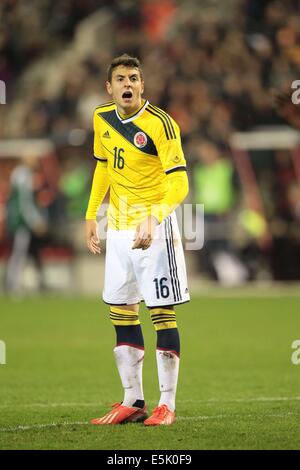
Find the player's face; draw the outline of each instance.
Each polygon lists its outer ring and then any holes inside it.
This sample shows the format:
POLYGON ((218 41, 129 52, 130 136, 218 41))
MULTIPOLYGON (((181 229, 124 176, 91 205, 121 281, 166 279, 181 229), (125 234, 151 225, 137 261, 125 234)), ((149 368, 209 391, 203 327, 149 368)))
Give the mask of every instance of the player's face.
POLYGON ((111 95, 115 102, 119 111, 123 114, 131 114, 141 106, 142 102, 142 94, 144 90, 144 82, 141 78, 139 69, 122 66, 118 66, 113 70, 111 82, 106 82, 107 91, 111 95))

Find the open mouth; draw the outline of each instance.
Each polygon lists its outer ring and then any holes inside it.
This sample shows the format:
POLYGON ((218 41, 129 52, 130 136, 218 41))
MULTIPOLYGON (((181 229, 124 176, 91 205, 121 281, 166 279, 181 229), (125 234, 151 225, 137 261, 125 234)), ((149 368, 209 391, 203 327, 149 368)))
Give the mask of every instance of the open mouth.
POLYGON ((124 99, 128 99, 132 98, 132 93, 131 91, 127 91, 123 93, 122 98, 124 99))

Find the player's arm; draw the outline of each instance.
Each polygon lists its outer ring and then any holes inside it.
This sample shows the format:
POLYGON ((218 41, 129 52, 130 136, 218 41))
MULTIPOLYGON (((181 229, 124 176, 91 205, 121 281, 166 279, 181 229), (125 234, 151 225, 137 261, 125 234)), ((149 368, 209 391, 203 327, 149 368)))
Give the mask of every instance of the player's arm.
POLYGON ((186 171, 180 171, 171 173, 167 176, 168 190, 165 197, 162 200, 160 204, 153 207, 150 215, 143 221, 137 227, 133 249, 140 248, 144 250, 150 246, 154 236, 155 227, 158 225, 180 205, 188 194, 189 186, 186 171))
POLYGON ((151 244, 154 234, 155 227, 159 224, 180 205, 187 195, 189 187, 186 171, 186 163, 182 149, 179 128, 177 124, 168 116, 164 115, 160 123, 160 128, 158 128, 158 134, 156 139, 156 143, 163 170, 167 176, 168 189, 163 199, 161 200, 159 205, 153 206, 150 216, 145 219, 137 228, 133 248, 138 248, 147 249, 151 244))
POLYGON ((174 211, 184 200, 188 194, 189 190, 189 184, 187 175, 186 170, 180 170, 173 172, 167 175, 168 190, 165 196, 162 200, 158 206, 153 207, 152 214, 158 221, 159 224, 174 211))
POLYGON ((98 209, 102 203, 105 196, 108 190, 109 186, 109 180, 107 166, 107 162, 98 161, 95 169, 93 179, 91 191, 87 210, 86 215, 86 241, 88 249, 94 254, 101 253, 100 242, 97 233, 97 225, 96 218, 98 209))
POLYGON ((107 161, 100 137, 101 133, 100 126, 100 119, 95 110, 93 122, 94 132, 94 156, 97 161, 96 167, 94 173, 90 196, 86 216, 86 240, 87 246, 91 253, 96 254, 101 252, 100 245, 100 241, 97 234, 97 225, 96 218, 98 209, 102 203, 109 187, 109 178, 107 165, 107 161))
POLYGON ((102 203, 105 196, 108 190, 109 186, 109 180, 107 166, 107 162, 98 161, 95 169, 93 179, 91 191, 87 210, 86 215, 86 240, 87 246, 91 253, 96 254, 101 252, 100 245, 100 241, 97 234, 97 225, 96 218, 98 209, 102 203))

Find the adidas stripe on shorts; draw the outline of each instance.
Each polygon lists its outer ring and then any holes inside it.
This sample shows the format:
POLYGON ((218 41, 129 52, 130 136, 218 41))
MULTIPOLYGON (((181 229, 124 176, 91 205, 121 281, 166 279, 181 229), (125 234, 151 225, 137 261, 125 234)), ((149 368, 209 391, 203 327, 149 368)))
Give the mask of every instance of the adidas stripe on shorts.
POLYGON ((134 304, 144 300, 147 307, 155 307, 167 305, 174 305, 184 303, 190 300, 188 289, 185 261, 183 249, 175 212, 174 212, 156 227, 154 238, 150 247, 146 250, 132 248, 135 231, 129 230, 116 230, 108 229, 107 233, 104 290, 103 295, 104 302, 115 305, 134 304))

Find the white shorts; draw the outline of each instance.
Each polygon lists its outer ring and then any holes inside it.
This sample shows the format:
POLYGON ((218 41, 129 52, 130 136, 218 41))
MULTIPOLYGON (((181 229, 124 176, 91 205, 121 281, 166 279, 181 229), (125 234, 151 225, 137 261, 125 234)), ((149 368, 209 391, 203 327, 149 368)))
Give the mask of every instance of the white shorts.
POLYGON ((180 304, 190 300, 188 289, 184 254, 176 217, 174 212, 156 227, 154 238, 150 247, 146 250, 132 248, 135 231, 121 230, 119 231, 108 229, 107 235, 105 269, 105 276, 103 298, 105 303, 116 305, 137 304, 143 299, 147 307, 155 307, 180 304))

